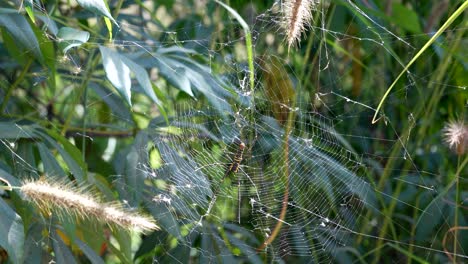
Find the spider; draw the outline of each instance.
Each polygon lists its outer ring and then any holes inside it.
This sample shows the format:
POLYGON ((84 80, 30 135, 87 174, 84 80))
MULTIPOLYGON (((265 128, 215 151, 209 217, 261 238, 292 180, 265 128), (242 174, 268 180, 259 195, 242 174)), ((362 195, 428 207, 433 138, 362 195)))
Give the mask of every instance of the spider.
MULTIPOLYGON (((240 168, 240 165, 243 159, 243 154, 246 147, 245 143, 237 139, 238 146, 237 144, 237 151, 232 159, 232 162, 227 167, 225 172, 221 180, 222 183, 228 176, 237 174, 240 168)), ((209 215, 217 199, 219 193, 220 187, 215 187, 213 191, 213 196, 206 212, 202 217, 201 221, 203 217, 209 215)), ((240 224, 240 217, 241 195, 241 180, 239 176, 237 177, 238 197, 238 212, 237 219, 240 224)), ((246 176, 250 181, 255 187, 255 185, 251 178, 247 174, 246 176)))

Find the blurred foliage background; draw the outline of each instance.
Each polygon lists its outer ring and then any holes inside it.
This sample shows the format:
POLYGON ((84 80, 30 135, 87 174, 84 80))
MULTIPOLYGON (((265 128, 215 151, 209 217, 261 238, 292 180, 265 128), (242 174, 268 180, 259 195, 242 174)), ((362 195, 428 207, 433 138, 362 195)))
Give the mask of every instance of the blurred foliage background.
MULTIPOLYGON (((0 177, 16 187, 26 180, 43 179, 81 186, 110 203, 118 201, 128 208, 148 212, 162 228, 147 235, 115 229, 71 216, 47 214, 27 202, 19 191, 0 190, 0 235, 1 261, 8 263, 43 263, 54 260, 58 263, 244 262, 365 263, 466 263, 468 246, 467 225, 467 152, 451 150, 443 140, 446 123, 456 120, 465 124, 468 98, 466 11, 456 18, 450 26, 411 67, 408 73, 397 84, 384 105, 381 120, 376 124, 370 124, 375 108, 390 85, 409 61, 452 14, 466 2, 453 0, 433 1, 392 0, 384 1, 322 1, 315 6, 310 27, 296 47, 288 50, 281 27, 280 1, 225 1, 248 25, 253 41, 253 57, 249 58, 246 30, 229 9, 214 1, 68 0, 8 0, 0 2, 0 177), (360 191, 341 189, 365 201, 358 215, 352 216, 353 228, 346 241, 319 253, 295 254, 293 237, 285 238, 280 233, 270 251, 257 253, 255 249, 265 240, 262 232, 254 229, 249 221, 235 222, 235 214, 227 214, 226 219, 206 219, 213 231, 187 232, 186 213, 204 214, 178 204, 175 213, 153 199, 173 194, 173 204, 199 198, 206 207, 217 188, 211 176, 203 175, 196 179, 181 167, 175 151, 163 139, 180 134, 171 130, 177 124, 195 135, 209 137, 193 143, 194 153, 215 156, 235 138, 254 132, 261 137, 245 157, 269 156, 263 160, 252 158, 242 163, 272 170, 309 166, 308 173, 329 166, 331 182, 342 177, 355 181, 366 181, 376 202, 366 201, 360 191), (334 154, 325 145, 319 154, 302 150, 300 138, 307 138, 312 127, 324 120, 332 120, 333 138, 340 150, 356 153, 365 167, 346 174, 343 154, 334 154), (198 181, 202 193, 178 194, 170 190, 169 177, 182 173, 181 180, 198 181), (301 163, 294 164, 286 158, 275 164, 276 149, 284 148, 282 133, 291 130, 294 136, 286 140, 296 156, 311 155, 301 163), (204 107, 228 119, 205 117, 202 122, 194 116, 180 118, 181 110, 190 112, 204 107), (239 109, 247 109, 242 132, 232 132, 239 109), (291 254, 273 254, 286 244, 292 248, 291 254), (306 117, 284 110, 283 106, 299 109, 306 117), (254 65, 255 84, 250 83, 249 65, 254 65), (323 158, 324 165, 312 165, 314 155, 323 158), (215 128, 220 124, 232 124, 232 128, 215 128), (211 232, 217 235, 216 239, 202 235, 211 232), (253 99, 257 109, 248 110, 253 99)), ((278 194, 284 194, 288 187, 279 179, 271 188, 278 194)), ((308 193, 308 186, 291 191, 291 201, 308 193)), ((322 243, 314 237, 306 247, 315 248, 322 243)), ((235 211, 237 205, 224 202, 226 209, 235 211)), ((242 209, 243 219, 254 217, 242 209)), ((206 158, 192 162, 217 162, 206 158)), ((342 196, 331 199, 338 203, 342 196)), ((269 195, 268 188, 260 194, 269 195)))

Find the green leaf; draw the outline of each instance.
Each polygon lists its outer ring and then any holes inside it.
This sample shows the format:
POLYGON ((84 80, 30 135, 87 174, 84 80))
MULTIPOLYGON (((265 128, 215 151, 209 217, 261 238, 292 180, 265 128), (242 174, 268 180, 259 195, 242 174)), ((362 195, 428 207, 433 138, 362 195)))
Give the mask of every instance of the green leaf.
POLYGON ((47 175, 51 177, 60 179, 64 179, 66 175, 65 173, 57 161, 53 153, 48 149, 44 143, 37 143, 38 148, 41 158, 42 161, 44 165, 44 170, 47 175))
POLYGON ((34 126, 25 125, 21 126, 15 123, 11 122, 2 122, 4 123, 0 123, 0 138, 7 139, 13 139, 15 140, 21 138, 30 138, 28 139, 34 138, 34 126))
POLYGON ((132 257, 132 240, 129 233, 124 230, 120 229, 115 229, 114 233, 113 234, 115 238, 118 242, 120 246, 120 250, 119 251, 121 255, 125 259, 120 259, 124 262, 128 262, 129 264, 132 257))
POLYGON ((167 81, 173 85, 173 86, 178 88, 186 93, 191 96, 194 97, 194 95, 191 88, 190 81, 188 77, 185 69, 181 67, 174 67, 170 64, 170 61, 163 61, 158 58, 154 58, 158 63, 158 68, 162 75, 166 77, 167 81))
POLYGON ((6 250, 11 258, 13 263, 23 263, 24 245, 24 230, 23 223, 21 217, 12 210, 4 200, 0 198, 0 246, 6 250))
MULTIPOLYGON (((175 216, 171 213, 170 208, 166 204, 162 203, 155 203, 152 201, 152 197, 147 197, 147 201, 146 201, 148 209, 157 221, 159 226, 168 233, 180 240, 182 237, 179 225, 175 216)), ((163 194, 162 195, 168 196, 171 194, 163 194)))
POLYGON ((87 166, 83 159, 80 151, 64 137, 57 133, 52 130, 48 130, 46 134, 39 132, 43 137, 45 139, 58 151, 63 158, 71 172, 78 181, 83 182, 86 178, 87 166), (62 144, 61 147, 56 141, 62 144), (54 138, 52 139, 49 136, 49 135, 54 138))
POLYGON ((121 56, 117 53, 107 48, 100 46, 99 48, 102 56, 103 64, 107 77, 121 95, 122 95, 129 105, 131 105, 131 91, 130 93, 131 85, 130 70, 128 66, 122 61, 121 56))
POLYGON ((54 43, 46 35, 43 31, 36 27, 32 28, 36 36, 37 42, 38 40, 41 53, 44 60, 40 62, 49 69, 47 81, 50 89, 54 93, 56 86, 56 77, 57 73, 56 68, 56 55, 54 43))
POLYGON ((174 54, 161 54, 157 53, 152 57, 156 63, 158 68, 163 76, 168 79, 168 81, 176 87, 191 95, 192 93, 192 89, 195 89, 202 93, 210 102, 214 107, 222 112, 226 111, 229 112, 231 111, 229 104, 225 104, 225 100, 222 99, 231 97, 231 94, 223 87, 221 82, 213 77, 208 67, 199 64, 191 59, 174 54), (190 87, 185 86, 184 77, 190 82, 190 87))
POLYGON ((38 60, 42 62, 44 58, 43 57, 40 49, 39 44, 33 31, 30 25, 27 21, 22 15, 16 14, 6 13, 2 11, 0 17, 0 26, 4 27, 10 34, 17 43, 19 45, 27 52, 31 52, 38 60))
POLYGON ((111 43, 113 35, 112 32, 112 24, 109 18, 105 17, 104 20, 109 33, 109 40, 111 43))
POLYGON ((139 168, 140 164, 148 164, 146 149, 149 140, 147 134, 143 132, 137 133, 137 135, 132 146, 123 151, 119 164, 121 167, 116 169, 116 171, 124 176, 116 180, 119 185, 121 198, 126 200, 131 206, 137 206, 140 202, 143 195, 144 182, 145 178, 145 172, 139 168))
POLYGON ((396 23, 403 28, 412 33, 422 33, 422 29, 421 29, 419 21, 418 16, 414 11, 409 9, 403 5, 398 3, 394 3, 393 6, 392 18, 392 22, 396 23))
POLYGON ((114 19, 109 11, 107 6, 105 2, 102 0, 77 0, 78 4, 84 8, 98 15, 104 16, 110 19, 114 24, 118 26, 117 22, 114 19))
POLYGON ((12 186, 19 186, 20 184, 19 180, 15 177, 6 171, 0 168, 0 177, 4 179, 9 182, 12 186))
POLYGON ((41 263, 42 255, 42 248, 40 243, 37 243, 37 241, 41 241, 42 238, 43 240, 42 233, 42 227, 39 223, 35 223, 33 224, 32 224, 27 232, 27 236, 26 237, 24 255, 25 255, 24 259, 24 263, 41 263))
POLYGON ((55 21, 51 19, 51 17, 46 15, 42 15, 36 14, 36 17, 44 23, 44 27, 51 33, 54 35, 57 35, 58 31, 58 29, 57 25, 55 21))
POLYGON ((52 232, 53 236, 53 246, 55 258, 55 262, 58 263, 65 263, 70 264, 77 263, 72 253, 68 247, 65 244, 62 239, 57 233, 54 229, 52 232))
POLYGON ((140 257, 145 255, 147 254, 149 255, 156 247, 160 245, 164 245, 164 244, 167 239, 168 234, 166 232, 162 232, 156 231, 158 232, 154 232, 149 235, 144 237, 140 246, 136 252, 134 256, 134 262, 140 257))
POLYGON ((92 264, 103 264, 105 263, 99 255, 91 248, 86 244, 80 240, 79 239, 75 239, 74 241, 75 243, 88 258, 92 264))
POLYGON ((34 143, 28 140, 22 140, 17 141, 17 147, 16 154, 22 158, 24 165, 19 165, 15 166, 15 174, 19 176, 16 177, 23 179, 33 179, 39 176, 36 171, 31 170, 31 168, 36 168, 37 166, 36 160, 34 154, 34 143))
POLYGON ((60 49, 65 53, 71 48, 80 46, 88 41, 90 36, 89 32, 85 31, 78 30, 73 28, 65 27, 61 27, 57 34, 59 41, 58 45, 60 49))
POLYGON ((33 8, 30 6, 25 6, 25 10, 28 15, 33 22, 34 24, 35 22, 35 18, 33 8))
POLYGON ((128 58, 108 48, 102 46, 98 46, 102 55, 104 67, 107 77, 110 81, 128 102, 131 106, 131 95, 130 91, 131 87, 131 78, 130 73, 132 72, 140 85, 144 93, 152 99, 156 103, 161 106, 161 103, 154 93, 149 77, 145 69, 138 65, 128 58))
POLYGON ((101 85, 99 85, 91 81, 88 86, 93 89, 93 90, 108 106, 112 111, 113 114, 120 120, 133 124, 131 113, 128 107, 122 105, 122 99, 112 91, 101 85))
POLYGON ((417 241, 424 241, 430 237, 435 231, 437 227, 449 214, 450 207, 444 199, 447 194, 443 190, 437 197, 433 198, 431 202, 424 209, 416 223, 416 230, 415 237, 417 241))

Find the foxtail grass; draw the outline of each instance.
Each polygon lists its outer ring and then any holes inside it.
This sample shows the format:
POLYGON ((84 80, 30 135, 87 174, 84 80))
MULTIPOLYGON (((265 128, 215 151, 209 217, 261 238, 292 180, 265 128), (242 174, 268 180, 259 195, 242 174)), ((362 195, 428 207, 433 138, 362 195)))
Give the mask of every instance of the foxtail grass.
POLYGON ((314 0, 285 0, 282 7, 283 17, 283 23, 286 30, 286 38, 289 48, 295 45, 299 40, 306 29, 310 24, 312 17, 312 11, 314 7, 318 1, 314 0))
POLYGON ((90 219, 113 226, 117 226, 127 230, 136 230, 146 232, 159 229, 152 218, 133 212, 124 209, 120 204, 114 203, 104 203, 100 202, 96 195, 92 195, 85 193, 83 189, 73 187, 69 184, 59 183, 51 183, 44 180, 24 182, 19 189, 24 195, 26 199, 43 211, 48 212, 59 212, 68 215, 74 215, 82 219, 90 219))

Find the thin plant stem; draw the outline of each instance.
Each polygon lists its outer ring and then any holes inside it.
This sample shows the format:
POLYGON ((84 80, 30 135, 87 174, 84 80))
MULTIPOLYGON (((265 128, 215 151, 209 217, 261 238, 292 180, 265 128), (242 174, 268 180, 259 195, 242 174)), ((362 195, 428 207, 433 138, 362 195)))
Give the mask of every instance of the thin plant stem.
POLYGON ((90 56, 89 60, 90 62, 87 67, 86 72, 86 76, 82 81, 82 82, 78 91, 78 95, 75 98, 72 104, 71 104, 69 112, 65 120, 65 122, 62 128, 61 134, 64 135, 70 125, 70 123, 74 113, 74 107, 78 104, 79 100, 85 91, 91 77, 98 62, 99 57, 95 57, 96 51, 94 51, 90 56))
MULTIPOLYGON (((457 263, 456 259, 457 255, 457 251, 458 237, 457 239, 458 233, 458 214, 460 202, 460 193, 459 174, 455 175, 456 186, 455 199, 455 205, 454 224, 454 239, 453 250, 454 254, 453 259, 453 263, 457 263)), ((461 157, 459 154, 458 159, 457 169, 458 168, 459 168, 461 164, 461 157)))
MULTIPOLYGON (((436 72, 439 73, 434 75, 430 82, 436 86, 433 87, 434 93, 427 104, 419 104, 414 116, 418 117, 422 114, 424 114, 424 120, 433 120, 434 111, 433 110, 437 105, 435 100, 439 100, 444 91, 439 90, 442 78, 446 73, 450 64, 453 51, 459 47, 460 43, 459 39, 463 36, 463 31, 460 32, 451 46, 444 59, 438 66, 436 72)), ((387 228, 393 226, 391 222, 393 214, 397 201, 396 199, 392 199, 388 207, 384 209, 386 218, 381 226, 381 229, 379 233, 379 237, 384 237, 387 232, 387 228)), ((391 174, 392 168, 394 167, 396 160, 392 159, 386 164, 384 172, 377 185, 377 190, 382 190, 384 186, 391 174)), ((426 126, 421 126, 418 132, 419 136, 415 145, 420 146, 425 137, 426 126)), ((404 185, 404 181, 398 181, 398 182, 392 197, 398 197, 404 185)), ((403 147, 403 142, 402 142, 396 146, 392 152, 392 156, 399 153, 403 147)), ((410 124, 404 129, 405 132, 398 138, 407 138, 410 132, 410 124)), ((374 264, 379 262, 381 251, 375 253, 374 264)), ((404 170, 408 168, 412 163, 407 160, 404 170)), ((383 242, 380 238, 376 244, 380 246, 383 242)), ((404 148, 405 153, 409 151, 404 148)))
POLYGON ((15 81, 8 89, 6 93, 0 106, 0 114, 3 114, 3 112, 5 109, 8 103, 10 97, 13 91, 23 80, 31 65, 33 61, 33 60, 31 57, 26 63, 21 73, 17 79, 15 81))
POLYGON ((447 20, 431 38, 426 43, 413 58, 405 67, 390 86, 384 95, 379 103, 372 120, 372 124, 376 123, 380 118, 377 118, 380 110, 382 107, 386 99, 398 81, 408 70, 413 63, 432 45, 435 41, 455 20, 458 16, 462 14, 465 9, 468 8, 468 1, 465 1, 447 20))

